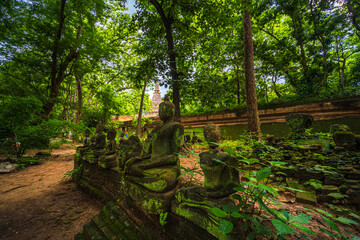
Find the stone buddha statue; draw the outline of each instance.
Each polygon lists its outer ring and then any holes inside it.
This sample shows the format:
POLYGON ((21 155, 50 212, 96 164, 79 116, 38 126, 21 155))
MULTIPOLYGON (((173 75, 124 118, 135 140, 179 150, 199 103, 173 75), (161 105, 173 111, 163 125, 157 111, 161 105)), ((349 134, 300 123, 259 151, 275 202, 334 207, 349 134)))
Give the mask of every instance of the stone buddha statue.
MULTIPOLYGON (((237 167, 237 159, 233 156, 217 149, 221 136, 220 128, 214 124, 210 123, 204 127, 204 136, 209 146, 209 150, 200 154, 200 166, 204 174, 204 182, 203 187, 199 186, 178 189, 175 194, 175 201, 172 202, 171 209, 172 212, 183 217, 198 226, 206 230, 219 239, 245 239, 242 229, 235 228, 232 232, 233 235, 225 234, 219 229, 220 219, 209 210, 214 207, 221 208, 221 206, 227 205, 235 207, 233 200, 228 196, 236 191, 233 190, 239 180, 239 172, 232 167, 237 167), (221 162, 215 161, 214 159, 220 160, 221 162), (239 238, 240 232, 242 237, 239 238)), ((234 226, 242 226, 239 224, 234 224, 234 226)))
POLYGON ((239 175, 238 171, 233 168, 238 166, 237 160, 235 157, 227 153, 221 151, 217 149, 219 141, 221 140, 221 131, 219 127, 212 123, 210 123, 205 126, 203 131, 205 139, 207 142, 209 147, 209 151, 200 154, 200 166, 203 171, 204 175, 204 185, 205 195, 212 198, 219 198, 228 196, 235 192, 233 189, 239 181, 239 175), (222 161, 224 163, 217 162, 212 159, 217 159, 222 161))
POLYGON ((86 152, 90 147, 91 146, 90 133, 89 129, 86 129, 84 133, 84 137, 85 137, 83 146, 78 147, 76 150, 74 165, 74 167, 75 169, 79 167, 83 160, 83 158, 86 153, 86 152))
POLYGON ((99 159, 99 165, 104 168, 112 168, 117 166, 117 162, 116 145, 116 140, 115 142, 116 134, 116 130, 112 129, 110 129, 107 134, 107 138, 108 142, 106 146, 105 153, 106 154, 101 155, 99 159))
POLYGON ((125 178, 153 192, 165 192, 175 187, 177 183, 177 178, 180 173, 178 165, 178 156, 176 153, 181 149, 183 142, 183 126, 179 123, 173 121, 175 110, 174 104, 170 102, 168 96, 165 96, 164 102, 159 105, 159 117, 164 122, 152 130, 144 144, 144 153, 141 158, 135 157, 128 160, 125 165, 125 178))
POLYGON ((83 156, 86 151, 87 151, 91 144, 90 131, 89 129, 86 129, 84 133, 84 142, 83 146, 78 147, 77 150, 78 152, 79 150, 80 155, 83 156))
POLYGON ((126 162, 130 159, 134 157, 140 157, 142 153, 143 148, 142 144, 140 140, 137 136, 133 135, 128 138, 130 139, 123 139, 122 143, 119 146, 118 156, 119 164, 120 169, 123 169, 126 162))
POLYGON ((105 154, 106 140, 106 135, 103 133, 104 127, 101 121, 97 124, 96 131, 97 135, 95 141, 95 145, 90 146, 86 154, 86 158, 89 162, 90 163, 97 163, 100 156, 104 154, 105 154))

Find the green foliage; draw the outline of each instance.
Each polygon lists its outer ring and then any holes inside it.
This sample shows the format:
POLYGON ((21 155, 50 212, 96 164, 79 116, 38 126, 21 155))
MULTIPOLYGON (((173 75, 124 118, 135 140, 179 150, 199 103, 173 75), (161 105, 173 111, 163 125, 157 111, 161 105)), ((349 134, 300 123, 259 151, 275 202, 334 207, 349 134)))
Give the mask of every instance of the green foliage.
POLYGON ((323 184, 322 185, 322 181, 315 179, 311 179, 307 181, 303 184, 305 185, 309 185, 313 187, 315 190, 316 188, 316 190, 321 188, 323 184))
MULTIPOLYGON (((203 172, 199 169, 197 167, 193 168, 186 167, 180 166, 181 172, 177 179, 178 180, 184 176, 189 174, 190 178, 187 182, 186 180, 186 184, 190 185, 194 183, 195 183, 195 174, 203 176, 203 172)), ((178 153, 179 157, 186 158, 190 158, 192 155, 195 159, 195 161, 199 162, 199 154, 196 153, 192 150, 188 151, 184 151, 186 152, 183 154, 179 154, 178 153)))
POLYGON ((346 234, 341 231, 334 221, 337 221, 347 225, 358 225, 358 223, 357 222, 347 218, 343 217, 334 217, 332 214, 325 211, 321 209, 316 209, 316 211, 315 211, 311 209, 307 209, 308 211, 321 216, 325 221, 327 224, 326 228, 320 227, 321 226, 317 227, 322 231, 327 234, 332 238, 337 239, 354 239, 353 237, 348 235, 353 235, 352 233, 348 233, 346 234))
POLYGON ((38 165, 44 162, 45 160, 46 159, 35 157, 21 157, 16 163, 20 168, 24 168, 29 166, 32 165, 38 165))
POLYGON ((83 168, 83 164, 80 164, 78 167, 66 172, 63 177, 62 179, 63 181, 70 180, 75 178, 76 179, 79 175, 80 174, 82 173, 83 168))
POLYGON ((166 225, 164 224, 167 224, 167 221, 166 221, 168 214, 168 212, 163 213, 162 211, 159 216, 159 222, 162 227, 166 225))
MULTIPOLYGON (((286 167, 286 163, 279 161, 273 161, 261 162, 255 158, 248 158, 242 154, 237 155, 241 157, 242 169, 237 169, 244 178, 249 180, 247 182, 243 181, 233 190, 240 192, 232 195, 237 203, 235 207, 223 206, 221 209, 216 207, 210 209, 213 214, 222 219, 219 223, 219 229, 225 233, 230 233, 233 228, 233 219, 239 218, 243 219, 242 226, 248 239, 266 238, 277 235, 277 239, 285 239, 290 234, 294 234, 307 239, 311 239, 306 235, 315 233, 306 226, 312 219, 310 214, 312 210, 307 213, 300 213, 293 215, 283 208, 281 204, 275 198, 278 194, 276 189, 268 184, 268 178, 270 177, 272 169, 276 168, 278 171, 286 167), (269 228, 263 224, 265 219, 270 219, 276 231, 274 232, 269 228), (245 169, 254 168, 260 164, 265 165, 256 171, 250 171, 245 169), (300 233, 295 232, 295 229, 300 230, 300 233)), ((340 216, 335 218, 332 214, 318 208, 315 213, 321 215, 326 223, 328 224, 329 228, 320 227, 320 230, 335 238, 342 237, 349 240, 347 234, 341 232, 335 221, 348 225, 357 225, 357 221, 340 216)), ((316 188, 320 188, 322 183, 317 180, 313 179, 306 183, 316 188)), ((236 155, 236 151, 231 148, 225 148, 226 151, 236 155)), ((292 188, 287 188, 295 191, 304 192, 304 191, 292 188)), ((242 144, 238 141, 237 147, 242 144)), ((222 163, 221 161, 214 159, 217 162, 222 163)), ((258 146, 258 143, 252 146, 258 146)), ((357 215, 352 216, 357 217, 360 219, 357 215)))

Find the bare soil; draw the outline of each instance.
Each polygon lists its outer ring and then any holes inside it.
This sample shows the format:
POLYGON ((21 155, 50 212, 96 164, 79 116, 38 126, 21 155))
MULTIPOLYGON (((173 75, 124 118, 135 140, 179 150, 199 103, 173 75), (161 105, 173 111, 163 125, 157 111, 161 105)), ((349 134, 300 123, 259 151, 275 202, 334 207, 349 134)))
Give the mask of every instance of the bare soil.
MULTIPOLYGON (((43 164, 31 166, 17 172, 0 175, 0 240, 55 239, 73 239, 75 234, 81 231, 84 224, 90 221, 91 217, 98 214, 103 205, 101 202, 97 201, 86 194, 76 187, 75 183, 63 180, 64 174, 68 171, 73 169, 73 162, 75 151, 75 146, 68 144, 53 151, 52 158, 46 160, 43 164)), ((31 153, 36 154, 35 150, 31 153)))

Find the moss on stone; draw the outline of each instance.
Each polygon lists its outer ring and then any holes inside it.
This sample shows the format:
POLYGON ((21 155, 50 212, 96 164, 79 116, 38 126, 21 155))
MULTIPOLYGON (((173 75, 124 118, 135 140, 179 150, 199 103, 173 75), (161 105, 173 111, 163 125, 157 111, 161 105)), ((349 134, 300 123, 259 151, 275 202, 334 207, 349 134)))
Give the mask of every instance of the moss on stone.
POLYGON ((156 181, 148 183, 143 183, 142 186, 143 184, 146 188, 151 189, 157 192, 161 192, 166 188, 167 184, 167 182, 163 180, 160 180, 156 181))

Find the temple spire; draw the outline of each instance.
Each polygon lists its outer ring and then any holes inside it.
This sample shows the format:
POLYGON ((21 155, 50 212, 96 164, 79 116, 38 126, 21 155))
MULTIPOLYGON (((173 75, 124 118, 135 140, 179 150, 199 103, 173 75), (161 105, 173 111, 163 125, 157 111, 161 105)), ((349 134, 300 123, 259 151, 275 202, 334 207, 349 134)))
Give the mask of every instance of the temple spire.
POLYGON ((159 85, 158 81, 156 80, 155 90, 154 91, 152 99, 152 114, 156 114, 157 116, 159 109, 159 105, 162 101, 161 100, 161 96, 160 92, 159 85))

